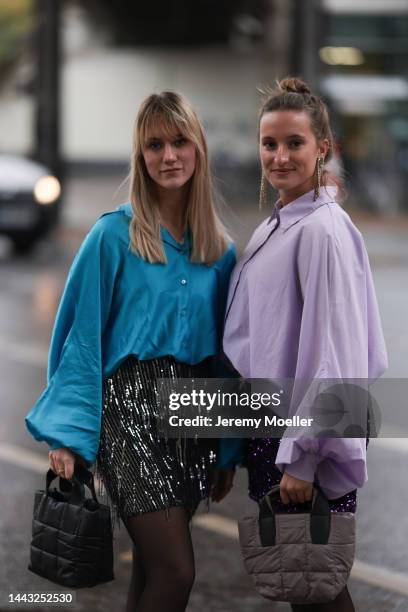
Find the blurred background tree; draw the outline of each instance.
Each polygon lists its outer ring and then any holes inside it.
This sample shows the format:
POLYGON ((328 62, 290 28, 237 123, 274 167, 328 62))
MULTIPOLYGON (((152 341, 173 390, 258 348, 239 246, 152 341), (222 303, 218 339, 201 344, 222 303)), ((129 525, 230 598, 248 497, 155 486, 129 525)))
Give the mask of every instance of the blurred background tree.
POLYGON ((11 70, 17 62, 26 48, 27 40, 31 35, 33 24, 32 0, 2 0, 0 4, 0 87, 11 70))

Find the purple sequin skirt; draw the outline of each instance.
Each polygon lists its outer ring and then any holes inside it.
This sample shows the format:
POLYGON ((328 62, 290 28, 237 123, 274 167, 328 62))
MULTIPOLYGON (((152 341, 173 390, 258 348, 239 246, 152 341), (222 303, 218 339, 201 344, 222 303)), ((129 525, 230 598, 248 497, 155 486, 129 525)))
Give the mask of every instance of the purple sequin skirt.
MULTIPOLYGON (((268 492, 271 488, 279 483, 282 477, 282 474, 275 465, 276 457, 279 448, 280 438, 271 438, 269 439, 250 439, 248 442, 248 447, 246 455, 245 465, 248 471, 248 476, 249 496, 255 501, 259 502, 268 492)), ((329 501, 330 508, 331 512, 356 512, 357 497, 356 490, 354 490, 341 497, 329 501)), ((278 500, 276 508, 278 512, 293 513, 308 511, 309 504, 284 504, 278 500)))

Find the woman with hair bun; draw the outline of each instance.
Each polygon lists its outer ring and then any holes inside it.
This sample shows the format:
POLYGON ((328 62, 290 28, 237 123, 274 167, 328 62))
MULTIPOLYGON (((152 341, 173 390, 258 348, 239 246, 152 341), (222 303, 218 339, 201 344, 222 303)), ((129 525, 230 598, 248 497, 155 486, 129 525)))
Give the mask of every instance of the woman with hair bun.
MULTIPOLYGON (((186 608, 194 577, 194 562, 189 521, 200 501, 209 498, 216 458, 213 440, 165 439, 158 431, 159 404, 157 379, 200 378, 211 376, 213 359, 220 351, 222 324, 229 277, 235 261, 235 251, 216 214, 213 201, 207 147, 202 125, 190 103, 182 95, 167 91, 147 97, 141 106, 135 122, 130 181, 130 202, 101 217, 88 234, 73 263, 59 308, 51 342, 48 373, 48 386, 26 419, 28 430, 38 440, 47 442, 51 448, 49 455, 51 469, 62 477, 72 479, 75 460, 96 466, 117 515, 122 519, 134 545, 132 573, 126 608, 127 612, 180 612, 186 608)), ((228 488, 218 483, 217 492, 223 498, 228 488)))
MULTIPOLYGON (((260 203, 265 202, 268 183, 279 192, 274 214, 256 229, 231 277, 223 342, 224 352, 240 375, 246 378, 283 379, 374 379, 382 375, 387 366, 387 356, 369 263, 362 236, 338 202, 342 191, 341 180, 328 171, 326 164, 333 154, 333 138, 327 109, 321 98, 311 92, 307 84, 296 78, 285 78, 267 93, 259 113, 259 147, 262 172, 260 203)), ((318 482, 328 498, 332 512, 356 512, 356 491, 366 480, 366 438, 312 438, 305 435, 275 439, 252 439, 248 441, 244 463, 248 469, 250 497, 259 502, 275 484, 280 484, 280 511, 286 512, 304 511, 304 503, 311 500, 314 480, 318 482)), ((346 586, 331 603, 326 604, 292 605, 293 611, 320 610, 350 612, 355 609, 346 586)))

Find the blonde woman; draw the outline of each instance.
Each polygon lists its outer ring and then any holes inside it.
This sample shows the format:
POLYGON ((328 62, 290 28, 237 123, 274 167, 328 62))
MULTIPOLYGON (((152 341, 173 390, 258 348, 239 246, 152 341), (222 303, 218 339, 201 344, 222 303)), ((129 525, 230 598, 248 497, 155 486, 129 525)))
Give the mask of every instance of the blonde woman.
POLYGON ((73 263, 59 309, 51 342, 47 388, 26 419, 28 429, 37 440, 45 440, 50 446, 50 465, 54 472, 68 479, 72 477, 75 460, 84 460, 88 465, 97 462, 97 468, 117 515, 122 519, 134 544, 133 568, 126 609, 142 612, 162 611, 164 601, 167 612, 179 612, 186 607, 194 577, 194 559, 188 521, 201 500, 209 496, 216 455, 212 440, 187 440, 181 454, 177 440, 160 438, 157 429, 156 378, 205 377, 210 375, 211 360, 218 353, 226 292, 230 273, 235 261, 234 247, 228 240, 213 206, 207 148, 202 126, 189 102, 178 93, 164 92, 149 96, 141 105, 135 125, 130 184, 130 202, 101 217, 91 229, 73 263))

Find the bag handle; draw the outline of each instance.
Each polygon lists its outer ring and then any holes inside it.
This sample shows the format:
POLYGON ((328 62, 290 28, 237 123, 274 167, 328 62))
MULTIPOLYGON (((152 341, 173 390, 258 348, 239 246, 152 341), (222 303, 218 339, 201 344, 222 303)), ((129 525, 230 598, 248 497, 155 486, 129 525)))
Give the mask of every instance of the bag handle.
MULTIPOLYGON (((329 503, 327 497, 317 483, 314 483, 313 497, 310 515, 310 532, 312 544, 327 544, 330 535, 331 515, 329 503)), ((274 546, 276 543, 276 501, 280 496, 280 485, 275 485, 264 497, 260 502, 259 511, 259 521, 260 537, 262 546, 274 546)))
POLYGON ((94 481, 94 477, 92 473, 86 468, 80 464, 76 464, 74 470, 74 477, 81 483, 86 485, 91 492, 92 497, 95 502, 99 503, 96 495, 94 481))
MULTIPOLYGON (((72 481, 67 480, 60 477, 59 484, 60 490, 69 494, 69 500, 73 503, 82 503, 85 499, 84 484, 88 487, 91 492, 93 500, 99 505, 96 495, 94 483, 94 478, 92 473, 84 467, 75 463, 72 481)), ((48 469, 46 476, 46 493, 49 494, 49 488, 53 480, 59 476, 52 470, 48 469)))

